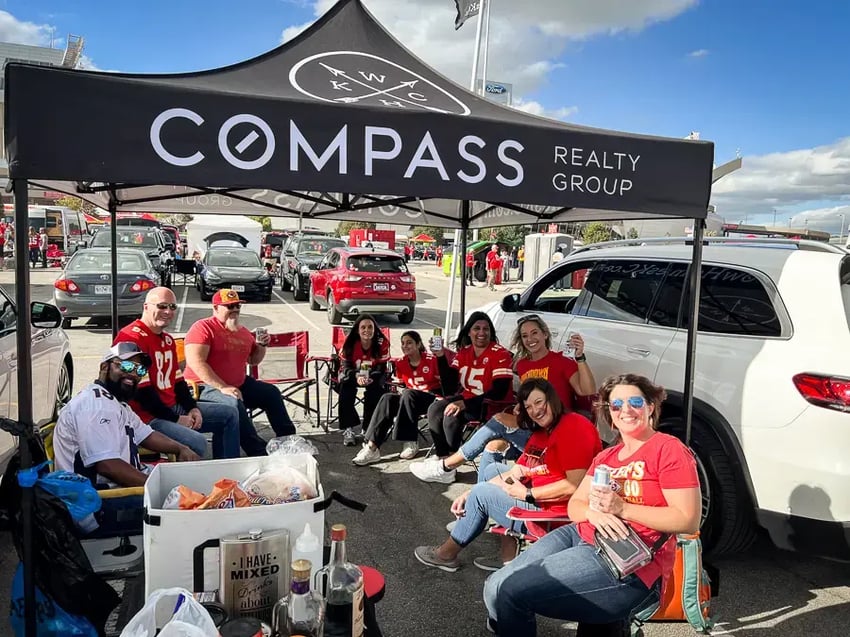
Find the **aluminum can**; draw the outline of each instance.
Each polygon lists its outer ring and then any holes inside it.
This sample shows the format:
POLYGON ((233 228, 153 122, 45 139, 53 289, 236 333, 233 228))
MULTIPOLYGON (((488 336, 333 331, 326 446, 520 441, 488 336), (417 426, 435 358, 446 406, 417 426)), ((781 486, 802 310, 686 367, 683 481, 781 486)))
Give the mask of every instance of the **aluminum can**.
POLYGON ((432 343, 432 348, 436 350, 440 350, 443 348, 442 335, 442 328, 435 328, 433 332, 432 343))
POLYGON ((611 478, 611 471, 609 467, 604 465, 600 465, 595 468, 592 481, 593 486, 610 486, 611 478))

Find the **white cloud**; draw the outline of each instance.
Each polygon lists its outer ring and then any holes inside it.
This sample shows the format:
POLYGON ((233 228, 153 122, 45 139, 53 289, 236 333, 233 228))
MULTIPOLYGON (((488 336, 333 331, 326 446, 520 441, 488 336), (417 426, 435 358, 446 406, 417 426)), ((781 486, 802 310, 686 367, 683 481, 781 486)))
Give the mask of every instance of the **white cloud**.
POLYGON ((698 49, 689 53, 687 57, 694 58, 701 58, 709 55, 710 51, 707 49, 698 49))
POLYGON ((772 221, 773 209, 778 209, 777 222, 787 223, 788 217, 795 216, 794 225, 809 217, 810 223, 822 223, 826 218, 828 224, 834 225, 834 232, 838 233, 838 214, 850 206, 843 202, 850 202, 850 136, 828 145, 751 157, 744 156, 742 168, 714 184, 712 199, 721 215, 731 219, 745 216, 760 216, 761 221, 772 221))
POLYGON ((529 100, 523 100, 521 97, 514 100, 513 108, 534 115, 565 121, 572 116, 579 110, 577 106, 563 107, 552 110, 546 108, 537 101, 529 100))
MULTIPOLYGON (((495 2, 491 7, 488 79, 513 83, 516 94, 527 94, 542 85, 551 71, 560 66, 558 59, 570 41, 581 41, 596 36, 627 31, 638 31, 654 23, 671 19, 695 5, 698 0, 574 0, 568 3, 561 0, 538 0, 532 3, 495 2)), ((401 42, 428 63, 461 85, 468 86, 477 18, 470 19, 458 32, 454 30, 455 5, 449 0, 365 0, 368 10, 401 42)), ((314 0, 314 13, 319 16, 335 4, 335 0, 314 0)), ((300 33, 307 25, 295 25, 284 29, 281 40, 285 41, 300 33)))
POLYGON ((13 43, 40 46, 49 46, 51 37, 52 26, 45 24, 37 24, 30 22, 21 21, 6 11, 0 11, 0 42, 8 42, 13 43))

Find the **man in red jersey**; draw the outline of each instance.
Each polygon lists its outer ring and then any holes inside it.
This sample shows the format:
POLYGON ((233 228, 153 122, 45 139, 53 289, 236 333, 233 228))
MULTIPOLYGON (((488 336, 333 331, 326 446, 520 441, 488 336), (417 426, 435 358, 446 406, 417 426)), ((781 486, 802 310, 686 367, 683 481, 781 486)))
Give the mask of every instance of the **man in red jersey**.
POLYGON ((239 419, 235 408, 210 402, 198 403, 193 397, 180 369, 175 339, 164 330, 171 324, 177 307, 175 294, 169 288, 159 287, 149 291, 146 297, 141 318, 123 328, 117 335, 113 343, 132 342, 151 359, 146 376, 139 380, 136 394, 130 405, 139 418, 153 429, 189 447, 202 458, 206 454, 207 442, 204 433, 213 433, 213 458, 239 458, 239 419))

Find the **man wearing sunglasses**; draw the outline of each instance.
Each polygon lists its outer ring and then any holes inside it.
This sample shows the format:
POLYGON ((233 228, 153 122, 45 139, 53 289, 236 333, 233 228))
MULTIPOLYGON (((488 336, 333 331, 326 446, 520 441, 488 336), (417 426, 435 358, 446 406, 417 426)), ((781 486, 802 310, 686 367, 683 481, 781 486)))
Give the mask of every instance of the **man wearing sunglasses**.
POLYGON ((295 427, 288 414, 279 390, 273 385, 258 380, 246 374, 246 365, 257 365, 264 359, 270 338, 266 332, 256 336, 240 323, 242 302, 236 290, 224 288, 213 294, 213 316, 195 322, 186 334, 185 347, 187 364, 185 372, 187 380, 200 383, 200 400, 224 403, 238 410, 242 447, 249 456, 265 455, 265 441, 256 433, 248 409, 260 408, 264 411, 276 436, 295 434, 295 427))
POLYGON ((178 461, 193 461, 201 459, 190 448, 155 431, 138 417, 126 403, 133 398, 140 379, 145 376, 152 360, 133 343, 123 342, 111 347, 101 361, 98 379, 84 388, 61 410, 54 433, 54 452, 56 469, 70 471, 89 477, 97 485, 108 487, 131 487, 144 485, 147 478, 147 469, 140 461, 137 447, 142 443, 151 451, 176 455, 178 461))
POLYGON ((149 291, 146 297, 141 318, 123 328, 116 336, 115 343, 134 342, 151 360, 147 375, 139 381, 136 394, 130 405, 139 417, 153 429, 189 447, 202 458, 207 448, 205 433, 213 433, 212 447, 213 459, 240 457, 239 417, 235 407, 213 402, 196 402, 180 368, 175 339, 166 331, 175 317, 177 307, 175 294, 167 287, 158 287, 149 291))

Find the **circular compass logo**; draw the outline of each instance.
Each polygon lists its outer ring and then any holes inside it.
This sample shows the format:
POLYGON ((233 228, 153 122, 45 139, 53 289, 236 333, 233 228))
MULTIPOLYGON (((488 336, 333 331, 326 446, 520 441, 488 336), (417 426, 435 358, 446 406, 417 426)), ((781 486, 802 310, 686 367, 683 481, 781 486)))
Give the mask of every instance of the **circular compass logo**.
POLYGON ((353 51, 333 51, 314 55, 306 58, 294 65, 289 74, 290 82, 294 88, 306 96, 326 102, 342 104, 358 104, 405 110, 449 113, 466 116, 470 114, 470 110, 464 103, 444 89, 416 73, 393 62, 372 54, 353 51))

